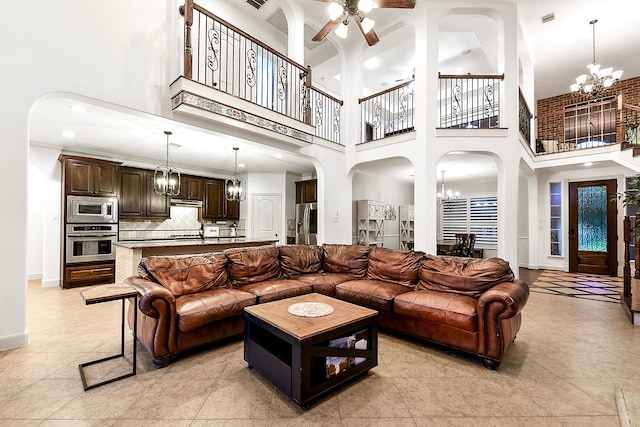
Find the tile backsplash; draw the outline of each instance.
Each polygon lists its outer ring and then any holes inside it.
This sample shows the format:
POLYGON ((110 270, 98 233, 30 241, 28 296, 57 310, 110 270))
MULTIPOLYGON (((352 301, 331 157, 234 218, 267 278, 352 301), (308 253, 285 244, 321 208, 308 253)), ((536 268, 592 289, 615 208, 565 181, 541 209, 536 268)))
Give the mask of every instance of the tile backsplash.
MULTIPOLYGON (((181 236, 198 234, 200 230, 200 223, 198 220, 198 209, 194 207, 170 206, 170 218, 163 221, 131 221, 121 220, 119 223, 119 240, 171 239, 177 236, 181 236)), ((220 237, 226 237, 230 235, 230 231, 231 225, 234 221, 226 221, 226 224, 219 224, 209 221, 204 221, 208 225, 215 225, 220 227, 220 237)), ((245 236, 245 222, 242 217, 239 221, 235 221, 237 227, 236 231, 238 236, 245 236)))

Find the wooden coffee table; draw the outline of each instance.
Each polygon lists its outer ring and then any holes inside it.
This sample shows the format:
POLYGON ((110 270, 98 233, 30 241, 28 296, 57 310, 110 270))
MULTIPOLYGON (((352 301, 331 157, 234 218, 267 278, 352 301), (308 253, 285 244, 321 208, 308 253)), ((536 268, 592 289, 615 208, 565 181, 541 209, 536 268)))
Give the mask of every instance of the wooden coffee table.
POLYGON ((269 380, 284 393, 306 410, 310 400, 377 366, 377 350, 378 344, 377 311, 355 305, 320 294, 309 294, 271 302, 245 308, 244 357, 250 368, 254 368, 269 380), (320 303, 329 305, 334 312, 318 317, 305 317, 291 314, 288 307, 300 303, 320 303))

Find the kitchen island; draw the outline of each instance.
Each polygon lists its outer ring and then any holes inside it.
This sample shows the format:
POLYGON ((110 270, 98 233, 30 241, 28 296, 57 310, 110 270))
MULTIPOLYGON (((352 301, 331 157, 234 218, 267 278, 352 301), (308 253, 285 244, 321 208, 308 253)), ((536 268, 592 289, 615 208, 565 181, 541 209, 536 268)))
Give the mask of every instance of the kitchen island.
POLYGON ((221 237, 217 238, 195 239, 181 239, 126 241, 120 241, 115 244, 116 252, 115 274, 117 283, 122 283, 128 277, 137 275, 137 269, 140 259, 151 256, 176 255, 185 255, 202 253, 219 252, 226 249, 267 245, 273 245, 279 240, 271 239, 255 239, 243 237, 221 237))

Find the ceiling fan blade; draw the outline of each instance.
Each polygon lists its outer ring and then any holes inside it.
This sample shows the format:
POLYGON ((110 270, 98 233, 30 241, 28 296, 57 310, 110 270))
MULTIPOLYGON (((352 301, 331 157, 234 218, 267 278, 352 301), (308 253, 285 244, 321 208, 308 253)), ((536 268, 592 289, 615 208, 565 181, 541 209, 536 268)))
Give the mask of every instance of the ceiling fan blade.
POLYGON ((367 33, 365 33, 361 23, 359 19, 354 19, 359 29, 360 30, 369 46, 372 46, 378 43, 379 39, 377 35, 373 29, 372 29, 367 33))
POLYGON ((380 8, 414 8, 416 4, 416 0, 374 0, 375 7, 380 8))
POLYGON ((312 41, 317 42, 319 42, 323 40, 341 21, 342 17, 340 17, 330 21, 328 23, 324 25, 324 27, 320 29, 320 30, 312 39, 312 41))

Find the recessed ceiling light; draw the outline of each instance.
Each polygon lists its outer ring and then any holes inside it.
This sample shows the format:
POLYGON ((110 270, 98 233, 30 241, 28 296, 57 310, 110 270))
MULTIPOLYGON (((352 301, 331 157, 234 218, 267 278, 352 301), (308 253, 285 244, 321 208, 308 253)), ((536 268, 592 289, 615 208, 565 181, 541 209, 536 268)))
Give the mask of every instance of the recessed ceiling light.
POLYGON ((66 138, 75 138, 76 136, 76 135, 73 131, 67 130, 66 130, 62 132, 62 135, 66 138))
POLYGON ((240 163, 239 162, 238 167, 243 168, 245 167, 245 164, 244 163, 240 163))
POLYGON ((87 108, 81 105, 73 105, 69 107, 71 108, 70 109, 75 112, 80 114, 85 113, 88 111, 87 108))
POLYGON ((284 156, 280 153, 276 153, 275 156, 276 158, 280 159, 284 156))
POLYGON ((594 164, 591 162, 585 162, 583 165, 583 166, 588 167, 592 166, 594 164))

